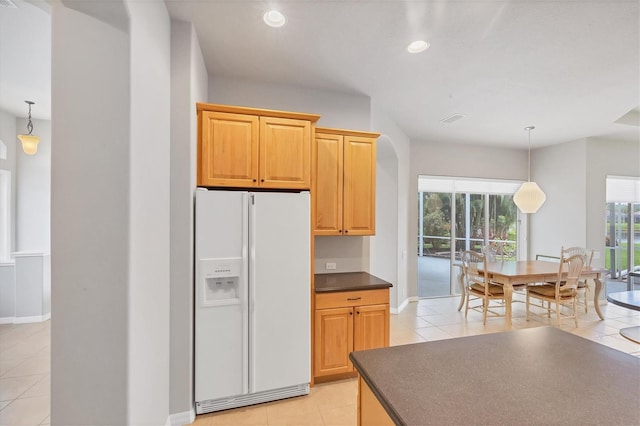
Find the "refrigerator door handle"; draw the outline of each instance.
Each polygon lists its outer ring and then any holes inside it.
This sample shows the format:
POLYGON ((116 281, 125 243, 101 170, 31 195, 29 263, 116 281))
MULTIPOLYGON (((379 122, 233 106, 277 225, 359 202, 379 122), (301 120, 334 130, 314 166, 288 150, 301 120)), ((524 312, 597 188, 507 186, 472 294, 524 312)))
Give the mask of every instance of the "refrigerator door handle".
POLYGON ((249 284, 248 288, 249 294, 249 328, 248 340, 249 350, 248 358, 249 380, 249 393, 255 392, 256 351, 255 344, 255 332, 256 328, 255 319, 255 313, 256 293, 255 289, 256 277, 256 268, 252 267, 255 263, 256 249, 256 215, 255 194, 249 194, 251 203, 248 207, 248 230, 249 236, 248 240, 249 248, 249 284))
POLYGON ((242 351, 243 365, 242 378, 243 376, 242 384, 243 394, 249 393, 249 385, 250 375, 249 360, 250 342, 249 338, 250 328, 249 320, 250 316, 249 312, 251 305, 249 290, 249 279, 248 274, 250 271, 248 250, 249 222, 249 213, 248 194, 243 194, 242 213, 243 218, 242 223, 242 247, 241 254, 245 272, 242 276, 242 298, 245 302, 243 305, 242 320, 243 346, 242 351))

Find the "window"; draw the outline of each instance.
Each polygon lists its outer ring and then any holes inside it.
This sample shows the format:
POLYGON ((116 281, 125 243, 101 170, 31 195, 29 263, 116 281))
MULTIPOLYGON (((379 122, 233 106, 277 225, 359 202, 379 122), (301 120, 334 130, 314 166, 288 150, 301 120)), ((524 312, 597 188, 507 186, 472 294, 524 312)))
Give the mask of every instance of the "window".
POLYGON ((605 266, 609 273, 610 279, 607 280, 606 293, 629 290, 627 279, 629 273, 640 271, 640 177, 606 176, 606 198, 607 206, 605 214, 605 266))

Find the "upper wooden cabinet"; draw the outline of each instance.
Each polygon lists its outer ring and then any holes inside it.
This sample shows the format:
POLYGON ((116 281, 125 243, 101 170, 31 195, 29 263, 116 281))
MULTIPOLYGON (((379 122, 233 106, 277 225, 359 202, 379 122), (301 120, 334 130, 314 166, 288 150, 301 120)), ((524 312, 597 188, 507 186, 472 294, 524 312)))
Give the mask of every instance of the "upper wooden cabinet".
POLYGON ((312 151, 313 226, 315 235, 375 235, 375 230, 376 139, 380 135, 376 133, 324 128, 316 128, 315 138, 312 151))
POLYGON ((314 123, 319 119, 318 115, 211 104, 198 103, 198 151, 197 186, 222 187, 304 189, 310 188, 311 143, 314 123))

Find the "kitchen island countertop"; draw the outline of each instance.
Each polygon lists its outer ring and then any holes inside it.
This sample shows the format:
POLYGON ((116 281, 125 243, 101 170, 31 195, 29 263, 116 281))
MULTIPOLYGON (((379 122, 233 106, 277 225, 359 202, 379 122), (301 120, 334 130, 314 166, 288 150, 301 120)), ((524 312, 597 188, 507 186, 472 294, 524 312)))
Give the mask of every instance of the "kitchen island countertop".
POLYGON ((393 423, 397 425, 527 424, 546 425, 554 423, 577 424, 640 424, 639 399, 637 389, 640 382, 640 360, 633 356, 552 327, 539 327, 513 331, 466 337, 356 352, 349 354, 354 366, 393 423))
POLYGON ((332 292, 351 291, 382 289, 392 287, 392 284, 375 276, 365 272, 349 272, 345 273, 340 273, 318 274, 314 274, 315 290, 316 293, 332 292))

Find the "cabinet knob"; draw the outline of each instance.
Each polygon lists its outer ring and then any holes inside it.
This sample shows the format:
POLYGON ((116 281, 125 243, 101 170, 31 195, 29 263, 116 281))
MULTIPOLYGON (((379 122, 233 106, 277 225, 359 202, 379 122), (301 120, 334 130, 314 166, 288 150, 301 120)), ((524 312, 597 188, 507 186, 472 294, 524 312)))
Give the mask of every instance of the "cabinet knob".
POLYGON ((360 312, 359 309, 358 311, 356 311, 359 316, 360 312))
POLYGON ((353 315, 353 312, 349 312, 349 315, 353 315))
POLYGON ((256 182, 257 180, 258 179, 253 179, 253 182, 256 182))
POLYGON ((266 180, 262 179, 261 178, 261 182, 264 182, 266 180))
POLYGON ((343 231, 346 233, 348 233, 348 230, 343 231))

